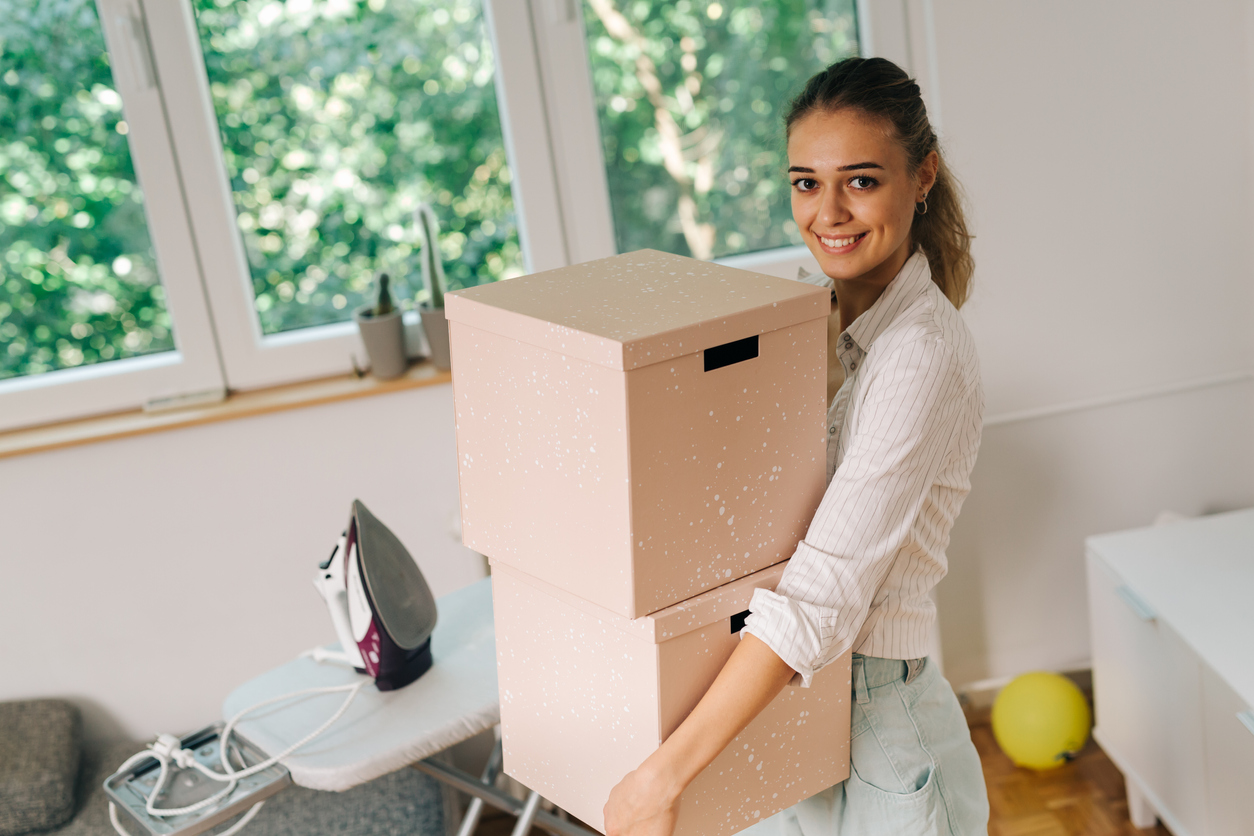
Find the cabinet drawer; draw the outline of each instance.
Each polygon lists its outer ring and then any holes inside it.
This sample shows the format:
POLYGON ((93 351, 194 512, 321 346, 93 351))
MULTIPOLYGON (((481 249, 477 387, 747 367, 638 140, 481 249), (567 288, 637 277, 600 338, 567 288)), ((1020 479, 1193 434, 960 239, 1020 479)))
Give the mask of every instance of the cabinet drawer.
POLYGON ((1093 660, 1096 734, 1117 764, 1139 782, 1161 817, 1176 836, 1202 836, 1207 833, 1206 796, 1201 715, 1200 662, 1178 635, 1099 558, 1091 553, 1087 560, 1093 660))
POLYGON ((1210 833, 1214 836, 1254 836, 1254 711, 1206 665, 1202 665, 1203 717, 1210 833))

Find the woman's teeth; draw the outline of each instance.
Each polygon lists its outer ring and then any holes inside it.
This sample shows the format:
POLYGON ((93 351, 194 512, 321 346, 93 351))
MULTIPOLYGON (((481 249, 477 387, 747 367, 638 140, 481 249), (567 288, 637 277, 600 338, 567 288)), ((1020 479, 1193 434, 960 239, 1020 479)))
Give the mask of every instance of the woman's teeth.
POLYGON ((832 248, 839 248, 847 246, 853 243, 862 237, 865 233, 845 238, 826 238, 820 237, 821 242, 826 246, 832 248))

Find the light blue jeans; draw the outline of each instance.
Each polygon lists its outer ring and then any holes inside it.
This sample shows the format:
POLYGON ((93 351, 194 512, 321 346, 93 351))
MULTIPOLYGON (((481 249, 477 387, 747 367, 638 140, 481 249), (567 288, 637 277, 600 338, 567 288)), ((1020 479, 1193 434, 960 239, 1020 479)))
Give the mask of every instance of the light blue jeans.
POLYGON ((987 834, 989 807, 981 766, 963 714, 950 684, 926 661, 908 683, 906 662, 853 655, 852 667, 853 688, 850 754, 850 778, 742 831, 747 836, 973 836, 987 834))

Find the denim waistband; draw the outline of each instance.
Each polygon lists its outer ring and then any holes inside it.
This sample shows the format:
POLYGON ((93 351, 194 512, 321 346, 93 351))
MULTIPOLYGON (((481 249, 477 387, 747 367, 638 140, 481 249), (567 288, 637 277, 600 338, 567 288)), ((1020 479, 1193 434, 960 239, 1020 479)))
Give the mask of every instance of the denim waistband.
POLYGON ((926 664, 926 657, 912 660, 900 660, 866 656, 854 653, 852 657, 851 669, 853 689, 858 696, 859 702, 865 702, 865 689, 880 687, 904 679, 908 683, 918 676, 926 664))

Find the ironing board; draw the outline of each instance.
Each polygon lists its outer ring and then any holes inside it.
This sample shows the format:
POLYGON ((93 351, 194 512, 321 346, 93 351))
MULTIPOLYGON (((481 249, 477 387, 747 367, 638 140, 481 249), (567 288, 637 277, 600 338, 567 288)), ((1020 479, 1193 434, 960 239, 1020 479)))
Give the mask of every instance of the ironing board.
MULTIPOLYGON (((516 836, 523 836, 532 823, 561 836, 598 836, 593 832, 539 808, 540 797, 533 791, 525 803, 497 790, 492 782, 500 762, 500 743, 479 780, 446 764, 425 759, 500 723, 490 579, 486 579, 437 599, 438 619, 431 641, 433 665, 420 679, 397 691, 381 692, 369 685, 361 690, 343 717, 317 739, 282 761, 295 784, 317 790, 342 791, 410 765, 475 798, 460 831, 469 836, 484 801, 519 817, 516 836)), ((260 710, 238 724, 239 733, 265 752, 281 752, 322 723, 340 707, 345 695, 341 692, 306 696, 260 710)), ((223 703, 223 717, 230 718, 242 709, 276 696, 312 687, 353 684, 363 677, 346 667, 299 658, 265 673, 233 690, 223 703)))

